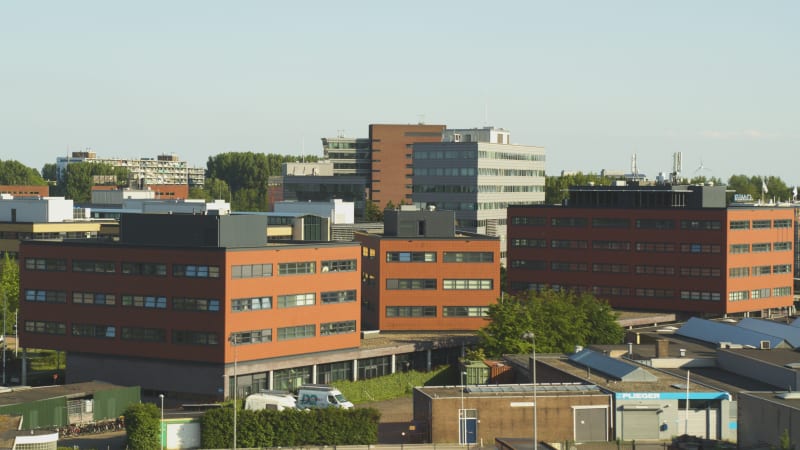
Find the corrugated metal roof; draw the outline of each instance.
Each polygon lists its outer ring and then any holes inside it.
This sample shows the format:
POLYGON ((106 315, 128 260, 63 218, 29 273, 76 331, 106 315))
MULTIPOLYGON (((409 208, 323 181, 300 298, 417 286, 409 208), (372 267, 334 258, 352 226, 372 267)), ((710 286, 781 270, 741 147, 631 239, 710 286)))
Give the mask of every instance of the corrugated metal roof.
POLYGON ((800 347, 800 327, 767 320, 752 318, 744 318, 739 322, 737 326, 746 329, 759 332, 784 339, 790 345, 794 348, 800 347))
MULTIPOLYGON (((533 393, 533 384, 527 385, 483 385, 467 386, 465 392, 484 393, 533 393)), ((580 384, 537 384, 536 387, 537 392, 581 392, 600 391, 596 385, 580 384)))
POLYGON ((689 338, 717 345, 724 342, 757 348, 761 348, 761 341, 768 341, 771 348, 790 348, 791 346, 782 338, 730 324, 697 318, 693 317, 677 330, 675 334, 689 338))
POLYGON ((587 367, 593 371, 601 373, 619 380, 628 382, 633 381, 646 382, 657 381, 659 378, 638 366, 624 361, 607 356, 589 349, 585 349, 570 356, 569 360, 573 362, 587 367))

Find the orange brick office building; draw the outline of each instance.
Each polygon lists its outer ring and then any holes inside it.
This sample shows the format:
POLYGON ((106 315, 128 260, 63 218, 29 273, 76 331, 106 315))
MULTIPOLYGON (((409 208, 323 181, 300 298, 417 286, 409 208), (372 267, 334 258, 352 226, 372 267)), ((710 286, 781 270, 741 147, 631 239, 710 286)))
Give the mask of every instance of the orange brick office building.
POLYGON ((427 125, 423 124, 411 125, 379 124, 370 124, 369 129, 369 135, 371 150, 371 162, 372 172, 370 190, 371 200, 382 209, 391 201, 394 205, 398 205, 402 202, 411 203, 412 186, 412 144, 423 142, 441 142, 445 125, 427 125))
POLYGON ((356 232, 355 239, 362 244, 362 321, 364 329, 378 329, 388 331, 419 331, 476 330, 486 325, 485 316, 490 305, 496 302, 500 294, 500 238, 480 235, 455 234, 455 216, 453 211, 435 211, 387 210, 384 214, 385 231, 382 235, 356 232))
POLYGON ((693 315, 756 314, 793 305, 794 208, 751 206, 727 206, 725 186, 630 186, 620 187, 571 187, 568 200, 564 206, 510 206, 508 212, 508 287, 510 291, 538 290, 547 286, 591 292, 618 308, 682 312, 693 315))
MULTIPOLYGON (((26 348, 43 348, 67 351, 67 382, 101 379, 125 385, 140 385, 146 390, 215 398, 230 395, 234 371, 239 380, 240 393, 259 389, 290 388, 296 379, 272 370, 270 362, 301 353, 311 355, 359 347, 360 247, 357 243, 325 243, 306 245, 272 245, 266 243, 265 216, 143 215, 131 214, 122 216, 119 242, 87 241, 60 242, 24 241, 20 251, 20 344, 26 348)), ((313 370, 324 372, 322 365, 313 370)))

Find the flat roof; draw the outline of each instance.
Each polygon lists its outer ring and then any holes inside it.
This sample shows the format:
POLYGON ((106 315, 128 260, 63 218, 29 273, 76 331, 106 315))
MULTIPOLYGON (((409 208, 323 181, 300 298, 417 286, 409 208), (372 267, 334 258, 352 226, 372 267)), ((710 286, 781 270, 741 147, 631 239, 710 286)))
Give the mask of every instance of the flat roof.
MULTIPOLYGON (((466 398, 473 397, 517 398, 522 397, 532 397, 534 390, 533 384, 502 384, 498 385, 477 385, 455 386, 419 386, 415 389, 432 398, 448 398, 461 397, 462 393, 466 398)), ((555 383, 551 384, 537 383, 536 388, 537 395, 547 396, 562 395, 606 395, 595 385, 576 383, 555 383)))
POLYGON ((761 391, 757 392, 751 391, 743 392, 739 395, 745 396, 749 396, 772 402, 776 403, 789 408, 800 410, 800 398, 786 398, 786 399, 778 397, 781 393, 785 393, 785 391, 761 391))
POLYGON ((96 392, 114 389, 119 389, 128 387, 100 381, 91 381, 87 382, 59 385, 36 387, 26 387, 28 386, 10 388, 8 391, 0 392, 0 406, 5 406, 29 403, 37 401, 62 397, 73 398, 79 398, 92 395, 96 392))

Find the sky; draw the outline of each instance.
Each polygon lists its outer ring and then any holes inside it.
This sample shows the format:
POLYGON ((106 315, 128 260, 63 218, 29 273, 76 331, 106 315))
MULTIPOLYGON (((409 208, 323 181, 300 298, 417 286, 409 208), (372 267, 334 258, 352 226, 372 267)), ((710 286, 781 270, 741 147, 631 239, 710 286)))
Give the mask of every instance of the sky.
POLYGON ((37 170, 72 151, 91 149, 100 157, 141 158, 173 153, 194 166, 204 166, 211 155, 239 151, 322 156, 321 138, 333 136, 368 137, 369 123, 425 123, 461 128, 493 126, 509 129, 513 143, 545 147, 547 175, 568 171, 629 170, 635 153, 639 171, 652 177, 672 169, 672 153, 682 151, 683 175, 728 178, 734 174, 778 176, 790 185, 800 184, 796 161, 800 146, 800 2, 794 1, 545 1, 295 1, 143 1, 133 2, 35 0, 0 3, 0 160, 14 159, 37 170))

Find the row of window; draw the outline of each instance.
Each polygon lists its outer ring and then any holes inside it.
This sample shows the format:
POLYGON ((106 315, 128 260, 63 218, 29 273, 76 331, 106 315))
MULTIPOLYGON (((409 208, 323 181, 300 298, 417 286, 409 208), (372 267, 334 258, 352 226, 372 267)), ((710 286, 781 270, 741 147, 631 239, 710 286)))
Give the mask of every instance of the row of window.
MULTIPOLYGON (((220 278, 220 266, 172 264, 172 274, 176 277, 203 278, 220 278)), ((166 276, 167 272, 166 264, 137 262, 126 262, 121 264, 121 273, 125 275, 160 276, 166 276)), ((271 277, 273 273, 273 264, 249 264, 247 265, 235 265, 231 267, 231 278, 271 277)), ((72 272, 103 273, 116 273, 116 263, 108 261, 72 260, 72 272)), ((26 270, 49 271, 66 271, 67 264, 65 259, 40 258, 26 258, 25 265, 26 270)), ((312 274, 316 272, 316 262, 288 262, 278 264, 278 275, 312 274)), ((357 271, 357 262, 354 258, 347 260, 330 260, 321 262, 321 272, 357 271)))
MULTIPOLYGON (((677 247, 682 253, 720 253, 721 249, 719 244, 685 243, 678 244, 669 242, 636 242, 634 247, 637 252, 645 252, 666 253, 675 252, 677 247)), ((792 241, 783 241, 771 243, 735 244, 730 244, 730 253, 734 254, 776 251, 792 251, 792 241)), ((592 241, 592 249, 599 250, 630 251, 631 247, 630 241, 592 241)), ((588 240, 564 240, 552 239, 550 243, 550 248, 559 249, 588 249, 588 240)), ((547 241, 543 239, 532 239, 516 238, 511 240, 511 246, 519 248, 547 248, 547 241)))
MULTIPOLYGON (((630 228, 632 221, 636 229, 674 229, 676 224, 673 219, 640 219, 612 218, 559 217, 554 217, 549 219, 550 226, 571 228, 580 227, 587 227, 591 223, 592 228, 613 228, 626 229, 630 228)), ((777 220, 741 220, 731 221, 729 225, 731 230, 765 229, 774 228, 792 228, 792 219, 779 219, 777 220)), ((721 230, 722 222, 718 220, 680 220, 680 228, 686 230, 721 230)), ((512 218, 512 225, 545 226, 548 222, 548 218, 539 216, 518 216, 512 218)))
MULTIPOLYGON (((419 252, 400 251, 396 252, 386 252, 386 262, 426 262, 428 263, 437 261, 437 252, 419 252)), ((465 262, 469 263, 476 262, 494 262, 494 254, 491 252, 443 252, 443 262, 465 262)))
MULTIPOLYGON (((744 291, 729 292, 728 301, 736 301, 774 297, 784 297, 792 295, 792 287, 777 287, 773 288, 766 288, 744 291)), ((586 287, 578 286, 549 285, 544 283, 512 282, 512 290, 528 290, 541 291, 549 288, 555 290, 568 289, 578 292, 586 291, 586 287)), ((631 295, 631 287, 594 286, 589 289, 596 297, 627 297, 631 295)), ((683 290, 679 292, 681 300, 702 301, 720 301, 722 296, 719 292, 683 290)), ((635 296, 663 299, 669 299, 674 298, 674 291, 670 289, 644 288, 635 288, 635 296)))
POLYGON ((791 287, 778 287, 776 288, 766 288, 751 290, 738 291, 730 292, 728 298, 729 301, 739 301, 773 297, 783 297, 792 295, 792 291, 791 287))
MULTIPOLYGON (((433 290, 437 289, 437 279, 386 279, 386 290, 433 290)), ((493 290, 493 279, 444 279, 442 282, 442 288, 445 290, 493 290)))
MULTIPOLYGON (((436 306, 386 306, 385 313, 387 318, 392 318, 399 317, 403 318, 414 317, 437 317, 437 310, 436 306)), ((442 317, 488 317, 489 306, 442 306, 442 317)))
MULTIPOLYGON (((217 333, 201 331, 172 330, 172 343, 177 344, 204 345, 215 345, 219 344, 217 333)), ((121 327, 120 339, 127 340, 166 342, 166 330, 155 328, 121 327)), ((112 325, 86 324, 72 324, 72 336, 112 339, 117 337, 117 327, 112 325)), ((264 329, 233 333, 230 340, 235 344, 250 344, 272 342, 272 329, 264 329)), ((25 330, 30 333, 45 334, 66 335, 67 325, 61 322, 39 321, 25 321, 25 330)), ((312 324, 278 328, 278 341, 289 340, 316 336, 316 326, 312 324)), ((320 336, 327 336, 356 332, 356 320, 323 323, 320 324, 320 336)))

